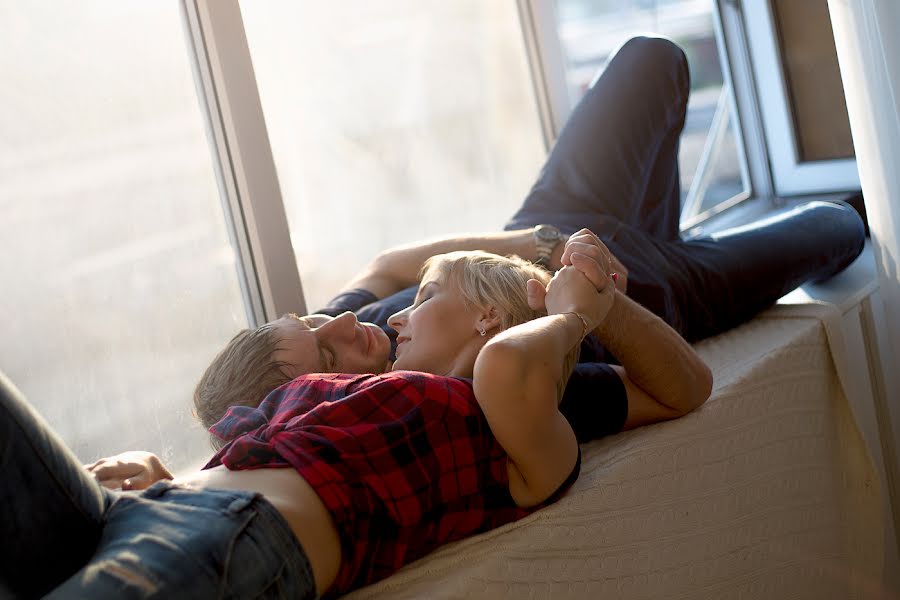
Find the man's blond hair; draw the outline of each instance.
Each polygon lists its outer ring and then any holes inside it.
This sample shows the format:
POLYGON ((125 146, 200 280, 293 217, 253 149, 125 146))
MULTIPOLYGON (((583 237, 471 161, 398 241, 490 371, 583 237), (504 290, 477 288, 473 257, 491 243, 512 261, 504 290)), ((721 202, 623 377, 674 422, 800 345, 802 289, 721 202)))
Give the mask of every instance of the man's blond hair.
MULTIPOLYGON (((257 407, 268 393, 292 379, 282 371, 286 364, 274 359, 275 351, 279 349, 280 338, 270 323, 255 329, 245 329, 236 334, 213 360, 202 376, 194 391, 194 414, 207 429, 220 420, 231 406, 241 406, 257 407)), ((216 436, 210 435, 211 442, 217 449, 224 444, 216 436)))

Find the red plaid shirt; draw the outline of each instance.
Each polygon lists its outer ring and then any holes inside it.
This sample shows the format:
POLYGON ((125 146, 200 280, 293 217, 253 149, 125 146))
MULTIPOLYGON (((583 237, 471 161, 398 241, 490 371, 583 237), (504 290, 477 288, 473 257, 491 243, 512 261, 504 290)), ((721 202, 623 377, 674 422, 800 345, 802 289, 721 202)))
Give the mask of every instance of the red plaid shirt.
MULTIPOLYGON (((506 453, 494 437, 472 391, 470 381, 415 372, 394 372, 381 375, 313 374, 300 377, 270 393, 258 408, 235 406, 209 431, 229 443, 210 460, 205 469, 222 464, 233 470, 292 466, 315 489, 337 524, 342 546, 342 565, 329 594, 345 593, 383 578, 443 544, 517 520, 535 510, 517 507, 509 494, 506 453)), ((576 470, 561 490, 577 477, 576 470)))

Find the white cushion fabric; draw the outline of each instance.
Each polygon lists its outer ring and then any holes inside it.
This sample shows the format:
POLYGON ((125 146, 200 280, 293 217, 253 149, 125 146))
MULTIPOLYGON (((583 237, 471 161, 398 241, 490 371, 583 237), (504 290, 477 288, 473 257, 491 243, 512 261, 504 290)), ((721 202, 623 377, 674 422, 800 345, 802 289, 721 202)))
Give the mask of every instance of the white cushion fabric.
POLYGON ((694 598, 847 598, 878 585, 882 574, 882 529, 879 481, 835 372, 823 322, 777 306, 746 325, 696 345, 716 376, 712 397, 703 407, 683 418, 627 432, 585 445, 581 476, 561 501, 514 524, 444 547, 386 579, 351 594, 350 598, 619 598, 623 599, 694 598))

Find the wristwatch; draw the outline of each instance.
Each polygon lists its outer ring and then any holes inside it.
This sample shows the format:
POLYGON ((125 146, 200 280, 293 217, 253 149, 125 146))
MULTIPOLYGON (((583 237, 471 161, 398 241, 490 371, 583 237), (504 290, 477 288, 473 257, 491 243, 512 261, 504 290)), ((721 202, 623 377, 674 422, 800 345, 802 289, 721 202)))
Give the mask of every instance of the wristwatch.
POLYGON ((551 255, 556 246, 567 239, 567 236, 558 229, 552 225, 540 224, 533 231, 534 238, 537 252, 536 253, 537 258, 534 263, 549 269, 551 255))

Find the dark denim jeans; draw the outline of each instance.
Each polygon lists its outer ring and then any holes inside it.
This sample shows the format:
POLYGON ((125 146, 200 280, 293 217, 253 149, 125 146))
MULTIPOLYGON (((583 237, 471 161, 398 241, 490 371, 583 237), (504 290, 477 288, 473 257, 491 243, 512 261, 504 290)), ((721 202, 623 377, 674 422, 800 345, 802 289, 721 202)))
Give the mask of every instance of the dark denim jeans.
MULTIPOLYGON (((656 314, 691 342, 718 334, 746 321, 790 291, 806 282, 824 280, 849 265, 864 248, 864 228, 860 216, 848 205, 815 201, 743 227, 700 239, 682 240, 679 233, 680 185, 677 156, 680 136, 684 124, 690 83, 686 56, 678 46, 664 38, 636 37, 622 45, 573 112, 559 136, 539 176, 522 205, 505 227, 509 231, 549 223, 570 234, 584 227, 594 231, 629 270, 628 296, 656 314)), ((417 287, 412 287, 358 310, 359 317, 380 324, 391 337, 397 334, 385 325, 388 316, 411 305, 417 287)), ((581 362, 615 361, 591 336, 582 347, 581 362)))
POLYGON ((744 322, 802 283, 826 279, 849 265, 864 248, 864 226, 859 216, 850 206, 817 201, 760 222, 702 239, 682 240, 679 235, 680 193, 678 162, 678 141, 684 124, 689 87, 688 65, 682 49, 664 38, 635 37, 618 50, 600 77, 596 79, 563 128, 539 177, 520 208, 505 229, 519 229, 543 223, 553 224, 568 234, 585 227, 595 232, 629 270, 628 296, 655 313, 691 342, 720 333, 744 322))
MULTIPOLYGON (((704 239, 682 240, 679 233, 680 187, 677 156, 679 140, 685 119, 689 85, 688 65, 682 49, 664 38, 637 37, 622 45, 570 116, 534 186, 505 229, 521 229, 544 223, 555 225, 570 234, 584 227, 594 231, 629 270, 628 296, 659 316, 691 343, 722 332, 748 320, 799 285, 828 278, 850 264, 865 246, 862 219, 849 206, 815 201, 794 210, 704 239)), ((569 421, 581 443, 607 435, 614 420, 605 411, 609 403, 597 403, 598 390, 609 383, 595 364, 578 364, 560 410, 569 421)), ((386 325, 388 316, 411 305, 417 290, 415 286, 356 310, 359 317, 382 326, 392 340, 397 333, 386 325)), ((592 335, 582 343, 580 363, 617 362, 592 335)))
POLYGON ((315 587, 308 559, 281 514, 259 494, 243 491, 181 488, 163 481, 142 492, 115 493, 100 487, 38 414, 25 401, 11 383, 0 374, 0 593, 19 598, 46 597, 62 598, 315 598, 315 587))

